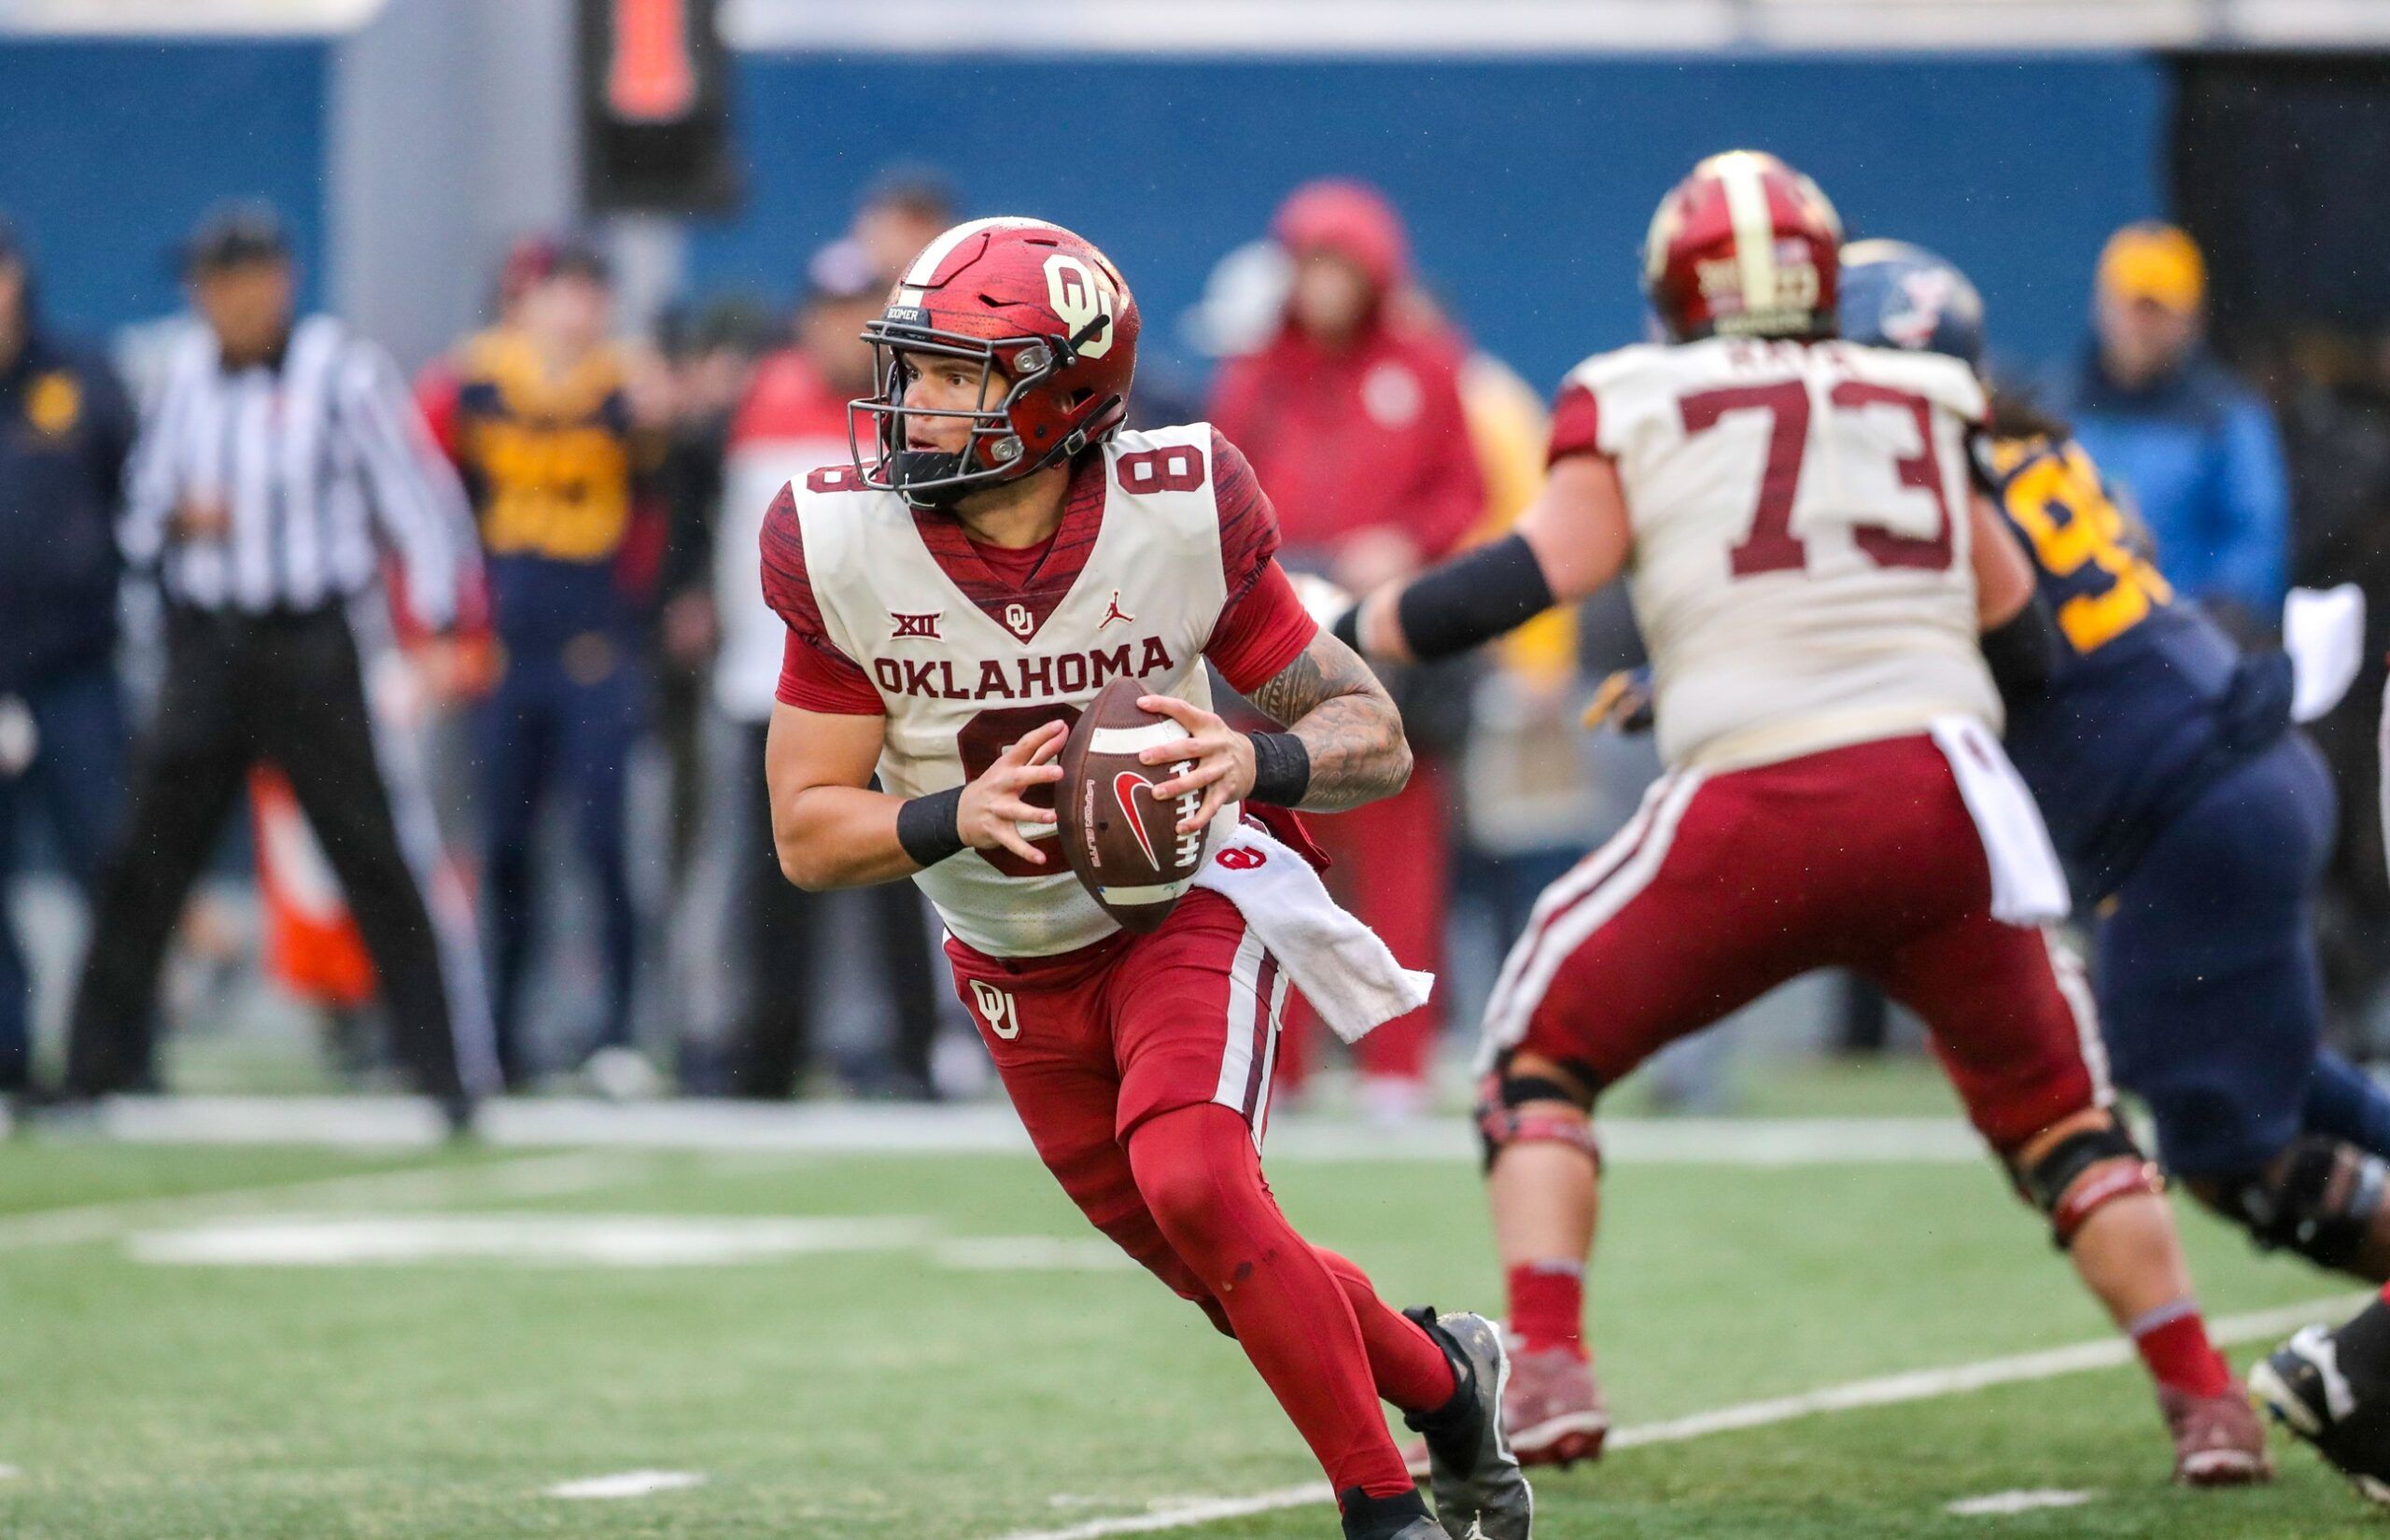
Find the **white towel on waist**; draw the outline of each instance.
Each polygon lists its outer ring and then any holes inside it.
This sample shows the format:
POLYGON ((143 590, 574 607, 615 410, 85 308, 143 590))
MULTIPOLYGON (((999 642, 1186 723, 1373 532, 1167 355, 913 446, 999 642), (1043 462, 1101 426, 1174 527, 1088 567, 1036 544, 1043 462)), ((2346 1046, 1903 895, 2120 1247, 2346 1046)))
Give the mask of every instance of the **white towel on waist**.
POLYGON ((1193 882, 1227 897, 1322 1019, 1347 1043, 1357 1041, 1377 1026, 1426 1004, 1434 983, 1433 973, 1403 968, 1376 932, 1337 905, 1316 874, 1299 853, 1253 822, 1239 821, 1217 835, 1193 882))
POLYGON ((1982 840, 1991 876, 1993 917, 2013 925, 2034 927, 2063 919, 2072 908, 2067 882, 2038 807, 2017 771, 1989 727, 1975 718, 1952 715, 1936 718, 1930 725, 1931 734, 1951 766, 1961 796, 1982 840))
POLYGON ((2345 695, 2364 663, 2366 602, 2363 591, 2352 581, 2325 591, 2293 587, 2285 597, 2283 626, 2284 645, 2292 661, 2294 679, 2293 721, 2301 724, 2315 721, 2334 708, 2345 695))

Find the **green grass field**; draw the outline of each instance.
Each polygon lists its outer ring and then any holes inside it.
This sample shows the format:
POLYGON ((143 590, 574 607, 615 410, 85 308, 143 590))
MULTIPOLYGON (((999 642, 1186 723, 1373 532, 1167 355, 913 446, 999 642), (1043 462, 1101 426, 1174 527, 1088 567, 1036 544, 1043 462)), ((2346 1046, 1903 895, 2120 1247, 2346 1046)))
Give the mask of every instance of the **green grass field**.
MULTIPOLYGON (((1237 1351, 1138 1271, 1118 1267, 1026 1156, 474 1151, 370 1158, 302 1152, 20 1141, 0 1148, 0 1534, 11 1540, 457 1540, 541 1535, 984 1540, 1028 1532, 1116 1533, 1108 1522, 1309 1482, 1316 1472, 1237 1351), (704 1484, 608 1502, 545 1496, 551 1485, 637 1470, 694 1473, 704 1484), (706 1253, 681 1266, 612 1266, 555 1256, 631 1235, 706 1253)), ((2104 1334, 2038 1228, 1987 1166, 1904 1163, 1783 1169, 1623 1164, 1593 1284, 1596 1332, 1613 1409, 1627 1427, 1860 1379, 2075 1343, 2104 1334)), ((2303 1450, 2283 1446, 2284 1479, 2269 1491, 2194 1495, 2166 1486, 2167 1449, 2137 1369, 2112 1368, 1635 1448, 1540 1483, 1540 1533, 1551 1537, 2373 1536, 2383 1529, 2303 1450), (1950 1503, 2018 1489, 2089 1492, 2080 1505, 1999 1517, 1952 1516, 1950 1503)), ((1289 1161, 1273 1174, 1297 1225, 1363 1261, 1397 1301, 1499 1307, 1475 1175, 1465 1162, 1289 1161)), ((2346 1288, 2186 1214, 2208 1307, 2218 1317, 2346 1294, 2346 1288)), ((1333 1513, 1319 1504, 1161 1530, 1219 1540, 1333 1536, 1333 1513)))

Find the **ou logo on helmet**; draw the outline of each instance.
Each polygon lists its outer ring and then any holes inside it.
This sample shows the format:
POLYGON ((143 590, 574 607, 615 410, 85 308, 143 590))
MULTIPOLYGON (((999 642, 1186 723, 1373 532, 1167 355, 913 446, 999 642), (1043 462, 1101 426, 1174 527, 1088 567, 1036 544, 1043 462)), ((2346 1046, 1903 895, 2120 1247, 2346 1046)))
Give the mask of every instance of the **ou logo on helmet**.
POLYGON ((1076 345, 1076 351, 1087 357, 1104 357, 1113 344, 1115 328, 1110 324, 1116 313, 1117 296, 1108 281, 1095 273, 1082 259, 1068 253, 1057 252, 1047 259, 1044 268, 1051 308, 1063 323, 1068 335, 1075 338, 1100 315, 1107 323, 1093 336, 1076 345))

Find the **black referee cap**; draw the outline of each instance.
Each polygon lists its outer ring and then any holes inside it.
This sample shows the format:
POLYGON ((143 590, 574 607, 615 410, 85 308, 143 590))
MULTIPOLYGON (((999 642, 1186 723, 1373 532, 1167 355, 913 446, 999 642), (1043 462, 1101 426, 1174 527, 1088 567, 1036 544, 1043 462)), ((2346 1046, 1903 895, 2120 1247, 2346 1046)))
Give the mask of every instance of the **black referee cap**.
POLYGON ((192 275, 218 272, 257 262, 288 259, 291 254, 291 241, 282 217, 269 204, 253 200, 217 204, 202 218, 183 245, 183 270, 192 275))

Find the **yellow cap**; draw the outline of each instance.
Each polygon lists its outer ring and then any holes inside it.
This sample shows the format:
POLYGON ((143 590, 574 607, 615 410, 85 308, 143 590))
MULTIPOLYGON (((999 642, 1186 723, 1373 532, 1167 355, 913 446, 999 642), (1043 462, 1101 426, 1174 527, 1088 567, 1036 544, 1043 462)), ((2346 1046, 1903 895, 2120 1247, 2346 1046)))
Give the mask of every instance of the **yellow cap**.
POLYGON ((2179 313, 2196 312, 2202 303, 2205 282, 2204 261, 2196 245, 2181 229, 2161 223, 2146 222, 2128 226, 2115 232, 2102 250, 2098 268, 2098 285, 2102 295, 2116 299, 2147 301, 2179 313))

